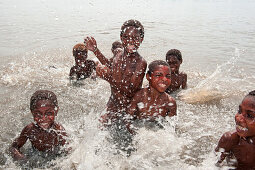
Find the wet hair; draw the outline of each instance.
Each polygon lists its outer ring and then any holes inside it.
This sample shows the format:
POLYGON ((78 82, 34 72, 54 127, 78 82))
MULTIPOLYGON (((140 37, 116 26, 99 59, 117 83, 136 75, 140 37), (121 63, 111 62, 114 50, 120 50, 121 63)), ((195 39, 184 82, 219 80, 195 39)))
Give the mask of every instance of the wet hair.
POLYGON ((160 65, 167 66, 169 67, 170 70, 170 68, 169 64, 165 61, 161 60, 156 60, 152 62, 151 62, 148 67, 149 71, 148 69, 147 74, 151 75, 151 74, 155 69, 156 67, 160 65))
POLYGON ((84 44, 80 43, 79 43, 77 44, 73 47, 73 56, 77 56, 78 52, 85 51, 87 55, 87 51, 88 52, 84 44))
POLYGON ((166 54, 166 61, 169 60, 169 56, 176 56, 179 61, 182 62, 182 56, 181 52, 177 49, 173 49, 169 50, 166 54))
POLYGON ((136 28, 140 31, 140 34, 141 38, 144 38, 144 28, 143 26, 139 21, 131 19, 132 20, 129 20, 125 22, 124 23, 121 28, 120 36, 122 36, 124 32, 124 30, 128 27, 132 26, 136 28))
POLYGON ((39 90, 35 92, 32 96, 30 100, 30 109, 32 112, 35 108, 36 107, 36 103, 40 100, 50 100, 54 106, 58 107, 58 103, 56 95, 52 92, 47 90, 39 90))
POLYGON ((247 94, 250 95, 254 97, 255 97, 255 90, 252 91, 247 94))
POLYGON ((116 41, 112 43, 112 48, 111 49, 112 51, 118 48, 123 48, 122 43, 118 41, 116 41))

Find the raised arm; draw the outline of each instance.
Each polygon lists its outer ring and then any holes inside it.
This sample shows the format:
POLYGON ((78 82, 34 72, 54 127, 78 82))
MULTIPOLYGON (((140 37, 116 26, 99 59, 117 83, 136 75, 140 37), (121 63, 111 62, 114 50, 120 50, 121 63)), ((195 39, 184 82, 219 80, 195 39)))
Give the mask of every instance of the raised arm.
POLYGON ((92 51, 101 63, 102 64, 107 66, 110 67, 110 60, 107 59, 101 52, 97 47, 97 45, 96 40, 92 37, 86 37, 84 40, 85 45, 88 50, 92 51))
POLYGON ((9 149, 10 152, 12 156, 15 160, 23 160, 25 159, 25 155, 24 154, 20 152, 20 148, 25 144, 28 138, 28 131, 31 125, 29 125, 25 127, 22 131, 19 137, 15 139, 10 148, 9 149))
POLYGON ((182 84, 182 89, 185 89, 187 86, 187 74, 185 73, 183 73, 182 78, 183 79, 182 84))
POLYGON ((132 97, 132 94, 137 91, 137 89, 141 88, 142 87, 143 79, 145 75, 145 72, 147 67, 147 63, 143 58, 140 64, 138 64, 138 67, 133 75, 132 74, 130 88, 131 92, 131 96, 129 97, 132 97))

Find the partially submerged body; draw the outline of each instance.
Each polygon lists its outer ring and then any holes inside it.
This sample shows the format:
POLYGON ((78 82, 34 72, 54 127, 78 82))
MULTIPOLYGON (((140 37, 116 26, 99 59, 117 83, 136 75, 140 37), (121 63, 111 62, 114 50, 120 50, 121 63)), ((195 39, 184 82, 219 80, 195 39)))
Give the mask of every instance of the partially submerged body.
POLYGON ((182 72, 179 72, 179 69, 182 62, 182 55, 180 51, 176 49, 172 49, 168 51, 166 55, 166 60, 170 67, 171 71, 171 83, 169 87, 168 87, 166 91, 169 95, 170 94, 175 91, 181 88, 181 89, 185 89, 187 86, 187 74, 182 72))
POLYGON ((139 47, 143 40, 144 31, 143 27, 139 21, 129 20, 122 25, 120 37, 124 51, 116 53, 112 59, 108 60, 100 51, 97 47, 96 40, 92 37, 87 37, 85 40, 86 48, 94 52, 94 53, 101 63, 103 65, 98 65, 96 69, 97 76, 105 80, 110 84, 111 88, 111 95, 109 100, 107 104, 107 113, 101 117, 103 118, 102 122, 106 124, 115 120, 124 112, 125 113, 128 105, 129 105, 132 98, 137 91, 141 89, 142 85, 143 79, 147 65, 146 61, 143 59, 137 51, 139 47))
POLYGON ((244 98, 242 102, 239 106, 239 110, 235 117, 236 126, 236 130, 224 133, 221 138, 215 150, 217 152, 221 152, 220 158, 217 163, 218 166, 221 166, 221 164, 224 160, 226 158, 228 165, 236 167, 238 169, 243 169, 247 170, 251 169, 255 169, 255 91, 252 91, 244 98))

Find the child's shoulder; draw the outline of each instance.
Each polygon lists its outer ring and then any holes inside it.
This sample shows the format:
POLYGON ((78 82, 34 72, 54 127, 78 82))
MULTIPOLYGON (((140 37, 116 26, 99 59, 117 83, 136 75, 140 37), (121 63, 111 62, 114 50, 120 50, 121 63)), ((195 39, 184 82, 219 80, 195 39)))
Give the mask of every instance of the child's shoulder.
POLYGON ((31 123, 27 125, 23 128, 22 133, 27 134, 28 134, 36 128, 35 124, 33 123, 31 123))
POLYGON ((165 100, 167 100, 169 102, 176 102, 174 98, 166 92, 164 92, 164 96, 165 100))
POLYGON ((53 127, 54 130, 58 130, 63 131, 65 130, 63 126, 61 124, 54 122, 53 127))
POLYGON ((235 130, 233 131, 229 131, 224 133, 221 138, 218 144, 218 148, 217 146, 218 150, 220 148, 226 149, 224 150, 229 151, 233 146, 238 144, 240 139, 240 137, 235 130))
POLYGON ((180 72, 179 75, 181 78, 186 78, 187 80, 187 74, 184 72, 180 72))

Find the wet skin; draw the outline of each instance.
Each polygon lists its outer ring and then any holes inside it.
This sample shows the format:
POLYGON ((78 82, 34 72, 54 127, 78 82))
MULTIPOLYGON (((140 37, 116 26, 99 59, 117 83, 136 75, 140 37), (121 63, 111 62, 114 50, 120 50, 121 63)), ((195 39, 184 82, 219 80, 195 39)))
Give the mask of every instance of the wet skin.
POLYGON ((55 123, 55 116, 57 115, 58 109, 58 108, 54 106, 52 102, 48 100, 40 100, 36 103, 36 107, 32 112, 34 119, 35 123, 32 123, 26 126, 22 131, 19 137, 15 139, 10 148, 10 151, 15 160, 24 159, 25 159, 25 157, 20 151, 20 149, 26 142, 28 138, 34 148, 40 151, 47 152, 54 152, 55 147, 65 145, 66 141, 66 140, 63 138, 67 136, 65 131, 63 127, 59 124, 55 123))
POLYGON ((236 128, 236 130, 231 132, 226 132, 221 138, 216 149, 214 150, 219 151, 221 151, 221 157, 218 163, 220 163, 226 158, 224 157, 230 158, 234 156, 235 157, 237 161, 235 165, 238 169, 254 169, 255 167, 255 96, 247 95, 243 100, 239 107, 239 111, 238 112, 235 116, 236 128), (222 147, 223 151, 220 150, 222 147))
POLYGON ((171 93, 177 90, 181 87, 183 89, 185 89, 187 85, 187 74, 183 73, 180 73, 179 70, 181 63, 176 56, 172 55, 171 55, 167 57, 167 62, 170 66, 171 70, 171 84, 166 91, 166 92, 170 94, 171 93))
POLYGON ((85 79, 91 76, 92 73, 95 68, 96 65, 94 61, 90 60, 87 60, 87 51, 76 51, 75 58, 75 66, 74 66, 70 69, 70 73, 69 75, 71 79, 74 79, 73 76, 76 75, 76 77, 78 80, 81 79, 85 79))
POLYGON ((94 53, 100 61, 104 66, 99 65, 96 70, 98 76, 109 82, 111 87, 111 95, 107 105, 107 110, 108 114, 103 117, 107 117, 110 119, 117 116, 116 114, 125 111, 135 93, 141 89, 143 79, 147 65, 146 61, 141 57, 137 51, 143 39, 141 38, 139 30, 132 26, 127 28, 126 28, 121 38, 122 44, 125 51, 121 53, 117 53, 115 57, 111 60, 107 60, 97 48, 95 39, 92 37, 88 37, 84 40, 88 50, 95 51, 94 53))
POLYGON ((160 116, 164 117, 168 116, 172 116, 176 115, 176 103, 174 99, 169 95, 165 92, 165 91, 170 84, 171 82, 171 77, 170 70, 168 66, 158 65, 155 69, 150 76, 147 72, 146 77, 149 82, 149 86, 148 88, 144 88, 137 92, 132 100, 132 101, 128 110, 129 114, 140 119, 144 119, 153 120, 158 117, 160 116))

